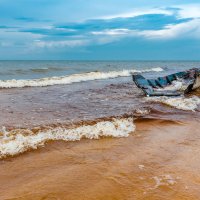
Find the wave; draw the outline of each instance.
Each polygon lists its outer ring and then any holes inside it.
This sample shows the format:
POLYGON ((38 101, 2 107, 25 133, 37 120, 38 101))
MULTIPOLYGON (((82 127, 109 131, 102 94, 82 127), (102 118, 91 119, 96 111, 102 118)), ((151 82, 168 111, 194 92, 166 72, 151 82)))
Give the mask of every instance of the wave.
POLYGON ((136 69, 130 70, 115 71, 105 72, 93 72, 78 74, 74 74, 66 76, 54 77, 43 78, 39 79, 21 80, 14 80, 16 79, 10 80, 0 80, 0 88, 13 88, 32 87, 41 87, 54 85, 69 84, 80 82, 95 80, 104 79, 109 79, 119 77, 125 77, 129 76, 133 73, 137 73, 154 72, 159 72, 163 71, 163 69, 159 67, 155 68, 154 68, 142 70, 134 70, 136 69))
POLYGON ((157 102, 165 104, 176 108, 182 110, 189 111, 193 111, 193 112, 197 109, 200 104, 200 98, 196 96, 191 97, 187 98, 182 96, 183 97, 166 97, 162 96, 164 97, 146 97, 145 99, 146 101, 157 102))
POLYGON ((67 129, 62 127, 52 128, 48 130, 39 130, 36 134, 34 130, 16 129, 8 132, 5 128, 2 128, 2 132, 0 132, 0 158, 4 158, 8 156, 13 156, 24 152, 31 149, 36 149, 42 146, 48 141, 52 140, 75 141, 81 140, 82 138, 93 139, 98 139, 101 137, 128 137, 131 132, 134 132, 135 128, 134 122, 132 117, 126 118, 119 118, 121 119, 114 118, 110 120, 104 121, 99 121, 92 125, 83 125, 75 128, 67 129))
POLYGON ((183 80, 177 80, 173 81, 171 85, 169 85, 164 88, 155 89, 155 90, 160 91, 171 90, 175 90, 182 91, 186 90, 188 86, 191 82, 190 82, 183 80))
POLYGON ((31 72, 38 73, 44 73, 56 71, 63 71, 67 69, 67 67, 44 67, 40 68, 33 68, 29 69, 30 74, 31 72))
POLYGON ((44 73, 49 71, 49 68, 44 68, 46 67, 42 68, 36 68, 30 69, 31 72, 40 73, 44 73))

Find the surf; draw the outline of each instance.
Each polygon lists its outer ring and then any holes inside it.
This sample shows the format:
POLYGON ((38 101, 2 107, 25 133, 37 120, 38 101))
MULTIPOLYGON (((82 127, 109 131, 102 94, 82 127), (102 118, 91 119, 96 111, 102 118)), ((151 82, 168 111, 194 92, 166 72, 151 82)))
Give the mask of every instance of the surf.
POLYGON ((36 149, 40 147, 45 145, 46 142, 51 141, 55 141, 59 140, 66 141, 78 141, 82 139, 99 139, 102 137, 111 137, 115 138, 124 137, 128 137, 130 133, 134 132, 136 127, 135 128, 134 119, 131 117, 127 118, 113 118, 109 120, 105 120, 99 121, 89 125, 84 125, 73 128, 58 127, 41 130, 36 131, 28 129, 15 129, 8 132, 4 126, 0 134, 0 159, 10 156, 14 156, 32 149, 36 149))
POLYGON ((136 73, 155 72, 159 72, 163 71, 163 69, 159 67, 154 67, 156 68, 152 68, 141 70, 135 70, 137 69, 128 70, 126 69, 118 71, 100 72, 91 72, 85 73, 75 74, 64 76, 57 76, 44 78, 36 79, 22 79, 18 80, 14 79, 10 80, 0 80, 0 88, 14 88, 33 87, 42 87, 56 85, 60 85, 76 83, 81 82, 96 80, 110 79, 120 77, 127 77, 131 75, 132 73, 136 73))

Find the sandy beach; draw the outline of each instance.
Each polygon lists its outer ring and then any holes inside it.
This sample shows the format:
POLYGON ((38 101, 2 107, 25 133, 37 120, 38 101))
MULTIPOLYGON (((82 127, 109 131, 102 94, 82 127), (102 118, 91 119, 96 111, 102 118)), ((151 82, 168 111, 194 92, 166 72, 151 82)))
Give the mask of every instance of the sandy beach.
POLYGON ((199 148, 200 141, 198 128, 199 120, 177 122, 168 120, 146 119, 136 120, 137 130, 127 138, 116 139, 110 138, 106 138, 99 140, 83 140, 79 142, 49 142, 46 147, 35 150, 13 158, 8 158, 0 161, 1 199, 32 199, 36 200, 49 199, 152 199, 198 199, 199 195, 199 175, 200 170, 198 158, 200 153, 199 148))

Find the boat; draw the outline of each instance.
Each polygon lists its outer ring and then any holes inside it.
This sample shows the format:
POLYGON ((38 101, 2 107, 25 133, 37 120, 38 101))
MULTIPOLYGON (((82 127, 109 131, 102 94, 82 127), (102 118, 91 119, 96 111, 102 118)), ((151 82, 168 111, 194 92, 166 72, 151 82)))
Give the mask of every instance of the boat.
POLYGON ((140 74, 132 74, 132 76, 133 80, 137 87, 143 91, 146 96, 179 96, 185 94, 187 94, 199 88, 200 88, 200 69, 198 68, 194 68, 188 70, 168 75, 164 77, 159 77, 155 79, 147 79, 140 74), (184 84, 186 88, 184 91, 181 91, 174 89, 167 90, 168 86, 172 85, 176 82, 179 82, 177 81, 184 83, 184 84))

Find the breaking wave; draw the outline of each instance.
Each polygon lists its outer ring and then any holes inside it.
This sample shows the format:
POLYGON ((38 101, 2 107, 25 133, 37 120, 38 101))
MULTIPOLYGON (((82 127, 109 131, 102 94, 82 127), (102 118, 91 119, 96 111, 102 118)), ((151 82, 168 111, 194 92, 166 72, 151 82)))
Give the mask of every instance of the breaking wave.
POLYGON ((54 77, 43 78, 39 79, 19 80, 14 79, 12 80, 0 80, 0 88, 13 88, 32 87, 41 87, 54 85, 69 84, 79 82, 89 81, 94 80, 105 79, 109 79, 119 77, 124 77, 129 76, 133 73, 139 73, 150 72, 154 71, 155 72, 159 72, 163 71, 163 69, 159 67, 155 68, 154 68, 142 70, 124 70, 120 71, 100 72, 93 72, 78 74, 74 74, 66 76, 54 77))
POLYGON ((190 82, 183 80, 179 79, 181 80, 177 80, 173 81, 171 85, 167 85, 167 86, 163 88, 156 89, 154 90, 160 91, 171 90, 175 90, 182 91, 186 90, 188 86, 191 82, 190 82))
POLYGON ((200 106, 200 98, 196 96, 195 96, 188 98, 181 96, 183 97, 166 97, 162 96, 164 97, 149 97, 145 98, 145 100, 153 102, 159 102, 176 108, 181 110, 190 111, 195 111, 198 107, 199 104, 200 106))
POLYGON ((47 130, 41 130, 35 133, 33 130, 18 129, 12 130, 8 132, 4 127, 0 133, 0 158, 4 158, 8 156, 13 156, 24 152, 31 149, 36 149, 41 146, 44 146, 45 142, 52 140, 75 141, 83 139, 81 138, 94 139, 98 139, 101 137, 128 137, 129 134, 135 130, 135 127, 132 116, 128 118, 122 118, 120 119, 114 118, 110 120, 97 122, 93 125, 84 125, 79 127, 68 129, 60 127, 54 128, 47 130))

